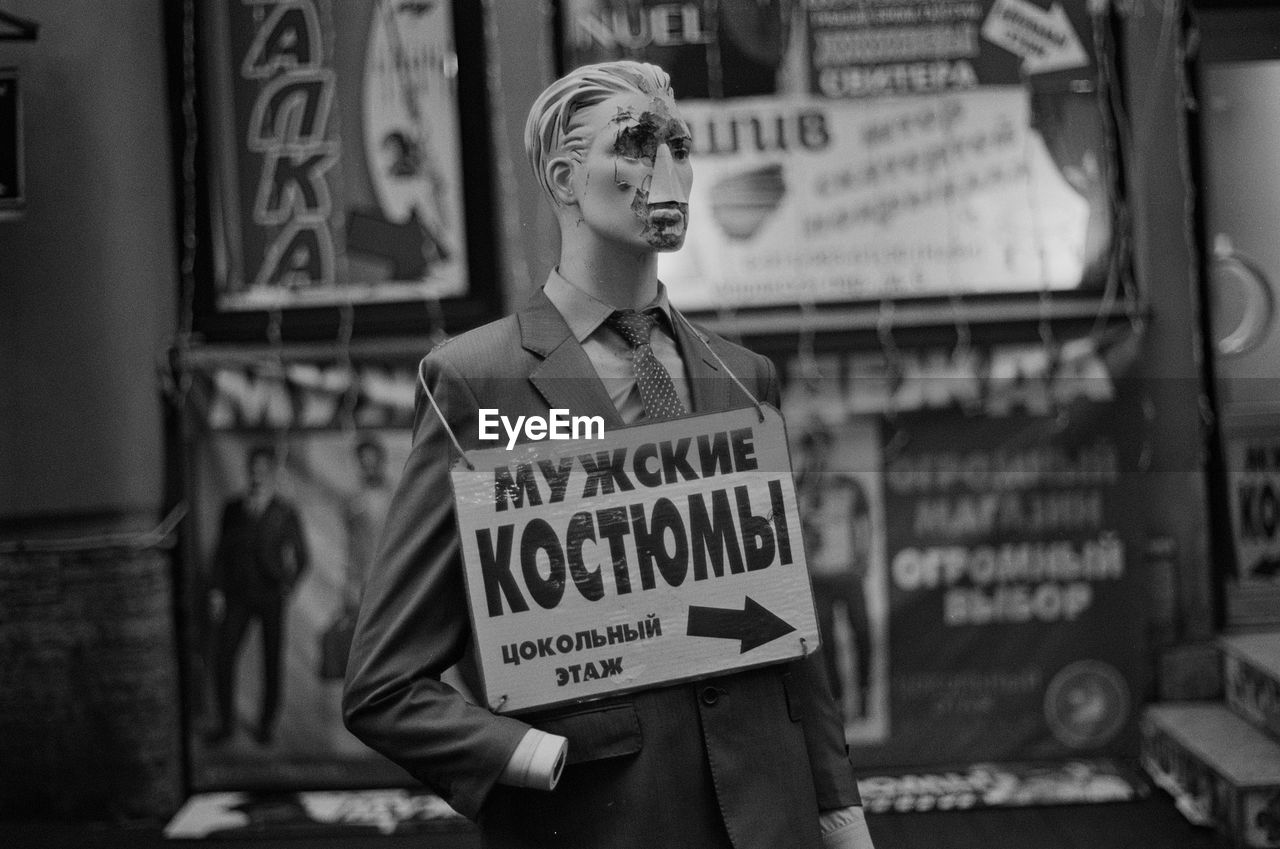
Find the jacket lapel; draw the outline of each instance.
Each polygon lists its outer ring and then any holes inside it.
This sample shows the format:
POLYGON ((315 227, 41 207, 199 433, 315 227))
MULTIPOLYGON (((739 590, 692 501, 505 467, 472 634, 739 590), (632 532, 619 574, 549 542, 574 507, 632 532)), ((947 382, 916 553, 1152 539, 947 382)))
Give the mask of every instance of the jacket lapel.
POLYGON ((622 427, 623 423, 588 357, 575 339, 559 312, 539 288, 529 304, 518 316, 523 347, 544 359, 530 371, 530 380, 551 408, 568 409, 571 415, 603 416, 607 429, 622 427))
POLYGON ((747 405, 749 401, 710 350, 709 340, 693 327, 683 315, 678 314, 674 323, 676 335, 684 360, 690 382, 694 413, 700 414, 723 411, 747 405))

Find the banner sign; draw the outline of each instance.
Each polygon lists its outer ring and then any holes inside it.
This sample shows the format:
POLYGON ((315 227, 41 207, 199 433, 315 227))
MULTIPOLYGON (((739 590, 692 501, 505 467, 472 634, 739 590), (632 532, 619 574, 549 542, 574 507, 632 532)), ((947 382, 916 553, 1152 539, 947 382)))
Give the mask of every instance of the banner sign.
POLYGON ((1015 411, 1047 416, 1078 402, 1105 402, 1117 399, 1117 381, 1107 363, 1108 349, 1091 336, 1060 340, 1060 346, 1052 357, 1041 344, 1015 344, 982 346, 902 349, 890 357, 883 351, 860 351, 792 359, 787 365, 784 406, 793 424, 805 416, 836 422, 847 416, 889 415, 927 410, 962 409, 969 413, 1001 418, 1015 411))
POLYGON ((212 59, 218 167, 218 308, 244 310, 443 297, 463 293, 465 276, 460 145, 451 3, 386 3, 375 0, 222 0, 213 8, 211 29, 219 46, 212 59))
POLYGON ((706 0, 672 3, 626 0, 569 0, 562 36, 569 65, 624 57, 655 62, 670 72, 682 112, 691 127, 696 167, 685 248, 660 256, 660 273, 681 308, 700 310, 908 298, 1072 290, 1101 284, 1112 248, 1112 198, 1117 190, 1100 86, 1107 85, 1093 39, 1096 21, 1082 0, 1042 8, 1033 0, 907 0, 903 2, 706 0))
POLYGON ((363 361, 351 364, 307 362, 282 362, 266 359, 246 364, 220 364, 198 372, 193 378, 203 412, 203 426, 216 431, 323 431, 347 428, 410 428, 413 422, 416 381, 416 361, 363 361))
POLYGON ((495 710, 508 712, 608 695, 793 659, 818 648, 818 638, 783 421, 776 409, 764 407, 628 427, 593 439, 525 443, 510 450, 501 447, 468 453, 473 470, 458 462, 452 476, 477 652, 487 703, 495 710))

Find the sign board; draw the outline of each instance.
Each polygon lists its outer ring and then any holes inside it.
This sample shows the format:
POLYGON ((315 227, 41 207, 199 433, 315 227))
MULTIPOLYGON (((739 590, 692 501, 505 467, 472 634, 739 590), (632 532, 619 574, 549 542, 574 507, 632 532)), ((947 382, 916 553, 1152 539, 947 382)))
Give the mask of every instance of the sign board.
POLYGON ((592 439, 528 442, 509 450, 500 447, 467 454, 474 469, 459 461, 452 473, 468 596, 487 704, 496 711, 508 712, 589 699, 793 659, 816 649, 819 644, 783 420, 773 407, 761 407, 629 427, 592 439))
POLYGON ((18 71, 13 68, 0 68, 0 220, 24 206, 21 106, 18 71))

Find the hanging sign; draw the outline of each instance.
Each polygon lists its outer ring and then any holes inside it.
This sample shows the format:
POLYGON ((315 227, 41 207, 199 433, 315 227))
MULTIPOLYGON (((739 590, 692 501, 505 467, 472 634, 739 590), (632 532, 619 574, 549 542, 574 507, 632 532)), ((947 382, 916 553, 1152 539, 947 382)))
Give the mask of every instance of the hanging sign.
POLYGON ((452 473, 469 602, 486 701, 494 710, 508 712, 599 697, 793 659, 818 648, 818 637, 782 416, 766 406, 630 427, 592 439, 547 440, 472 452, 452 473))
POLYGON ((13 68, 2 68, 0 72, 0 219, 24 206, 23 175, 23 159, 18 71, 13 68))

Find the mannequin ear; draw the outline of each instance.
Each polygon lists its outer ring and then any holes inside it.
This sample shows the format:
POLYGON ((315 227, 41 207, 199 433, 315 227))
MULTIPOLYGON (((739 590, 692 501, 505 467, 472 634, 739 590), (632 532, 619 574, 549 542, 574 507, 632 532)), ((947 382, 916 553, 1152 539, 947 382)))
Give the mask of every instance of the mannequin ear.
POLYGON ((561 156, 552 159, 546 164, 545 171, 553 198, 557 204, 566 206, 576 204, 576 197, 573 185, 574 162, 569 156, 561 156))

